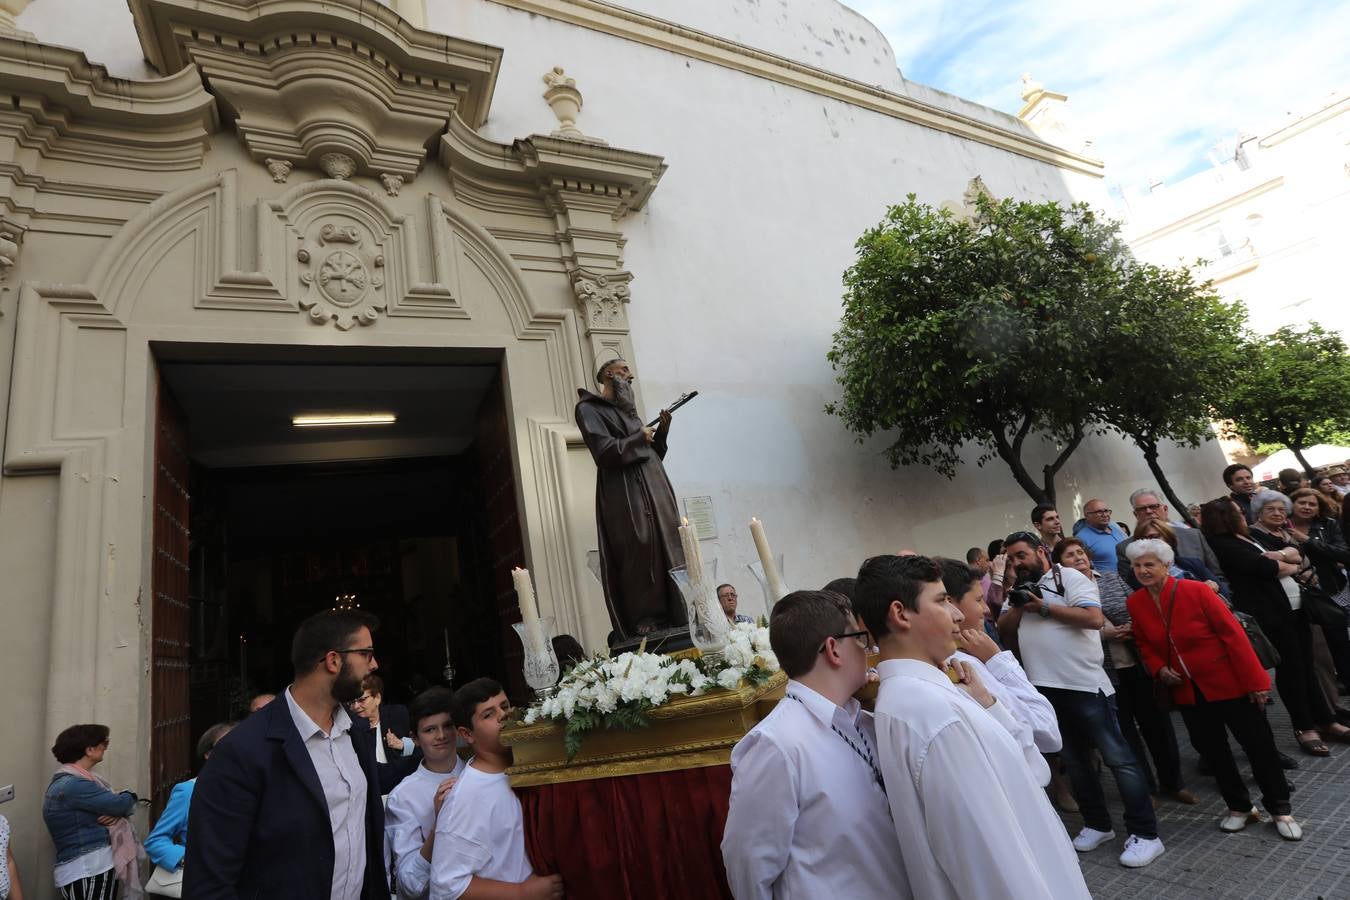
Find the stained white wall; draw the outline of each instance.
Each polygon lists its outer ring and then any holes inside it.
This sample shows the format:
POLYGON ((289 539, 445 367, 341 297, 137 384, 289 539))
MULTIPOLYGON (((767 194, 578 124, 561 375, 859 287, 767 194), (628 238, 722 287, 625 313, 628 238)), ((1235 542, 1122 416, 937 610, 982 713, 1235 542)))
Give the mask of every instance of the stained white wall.
MULTIPOLYGON (((636 275, 629 311, 643 396, 650 410, 692 388, 701 396, 677 415, 667 466, 679 496, 713 495, 721 534, 711 554, 724 558, 719 576, 735 578, 752 607, 756 596, 743 565, 755 557, 744 525, 753 514, 764 519, 772 543, 787 556, 789 584, 810 587, 854 571, 864 556, 905 547, 954 554, 1025 524, 1031 504, 1000 463, 965 467, 952 483, 924 469, 890 470, 880 456, 880 442, 859 446, 822 408, 838 394, 825 354, 838 321, 842 271, 852 262, 854 240, 910 191, 934 204, 957 199, 977 173, 997 195, 1105 202, 1100 181, 771 82, 481 1, 457 7, 454 18, 462 34, 507 48, 486 135, 501 140, 556 127, 542 96, 542 73, 559 64, 576 79, 585 99, 580 129, 619 146, 663 154, 671 166, 646 209, 626 222, 627 265, 636 275)), ((1070 507, 1099 494, 1124 513, 1128 491, 1151 481, 1136 451, 1117 439, 1090 440, 1061 476, 1061 506, 1070 507)), ((1222 459, 1215 451, 1169 454, 1166 466, 1183 492, 1196 498, 1220 493, 1222 459)), ((429 27, 449 25, 433 4, 429 27)))
MULTIPOLYGON (((636 274, 630 317, 644 399, 650 408, 694 387, 702 396, 678 415, 667 465, 679 495, 713 495, 721 534, 716 549, 749 598, 743 566, 753 553, 744 525, 753 513, 764 519, 772 542, 788 557, 788 583, 809 587, 854 570, 861 557, 906 546, 954 555, 1024 523, 1031 504, 997 461, 981 469, 969 464, 952 483, 924 469, 890 470, 880 457, 880 441, 860 446, 821 408, 838 393, 825 357, 838 317, 842 273, 852 260, 854 239, 910 191, 932 204, 957 199, 976 173, 999 195, 1104 202, 1101 181, 759 78, 480 0, 429 0, 428 28, 506 48, 486 135, 503 142, 557 125, 543 98, 542 73, 559 64, 575 77, 586 101, 579 127, 617 146, 663 154, 671 168, 645 210, 626 221, 628 267, 636 274)), ((833 0, 754 3, 749 0, 629 0, 628 5, 1026 133, 1025 127, 1005 115, 902 79, 877 31, 833 0)), ((126 7, 103 0, 35 0, 19 22, 44 40, 80 45, 117 75, 146 75, 126 7)), ((1061 507, 1099 495, 1123 512, 1128 491, 1151 480, 1136 451, 1117 439, 1089 440, 1061 476, 1061 507)), ((1166 454, 1165 464, 1186 497, 1220 493, 1218 451, 1166 454)))

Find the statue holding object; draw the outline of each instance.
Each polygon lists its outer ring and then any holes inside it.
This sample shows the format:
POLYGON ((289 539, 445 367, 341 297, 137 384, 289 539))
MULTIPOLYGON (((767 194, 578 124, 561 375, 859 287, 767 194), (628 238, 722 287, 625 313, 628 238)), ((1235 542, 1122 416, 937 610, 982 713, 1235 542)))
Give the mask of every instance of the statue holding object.
POLYGON ((580 389, 574 417, 597 468, 596 509, 601 581, 612 626, 622 640, 687 624, 684 604, 669 572, 686 563, 677 528, 680 521, 675 496, 663 466, 671 420, 670 411, 663 409, 655 427, 644 425, 636 407, 631 366, 620 358, 604 362, 595 376, 600 394, 580 389))

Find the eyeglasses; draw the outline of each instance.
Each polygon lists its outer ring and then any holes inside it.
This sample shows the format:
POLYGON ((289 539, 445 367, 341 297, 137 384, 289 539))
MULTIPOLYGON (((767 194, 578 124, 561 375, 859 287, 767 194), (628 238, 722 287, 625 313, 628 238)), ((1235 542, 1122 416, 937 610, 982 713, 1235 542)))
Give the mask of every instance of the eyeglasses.
POLYGON ((1097 510, 1086 511, 1086 515, 1112 515, 1113 510, 1106 508, 1102 508, 1097 510))
POLYGON ((1148 512, 1155 512, 1160 510, 1163 508, 1163 504, 1157 503, 1133 507, 1135 513, 1148 512))
POLYGON ((365 648, 351 648, 337 649, 330 651, 340 654, 359 654, 365 657, 367 661, 372 659, 375 651, 373 647, 365 648))
MULTIPOLYGON (((853 638, 857 644, 865 650, 869 649, 871 645, 870 636, 869 632, 865 630, 857 631, 839 634, 829 636, 840 642, 847 638, 853 638)), ((823 652, 826 646, 823 641, 817 652, 823 652)))

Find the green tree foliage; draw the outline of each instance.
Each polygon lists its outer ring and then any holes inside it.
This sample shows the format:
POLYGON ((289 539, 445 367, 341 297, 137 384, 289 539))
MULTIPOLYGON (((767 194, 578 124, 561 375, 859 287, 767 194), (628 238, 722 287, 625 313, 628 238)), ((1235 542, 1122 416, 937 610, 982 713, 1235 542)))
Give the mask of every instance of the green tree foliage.
POLYGON ((1241 364, 1245 313, 1240 303, 1224 303, 1208 285, 1197 283, 1188 267, 1168 268, 1130 261, 1122 266, 1116 304, 1107 311, 1106 339, 1097 358, 1105 373, 1100 415, 1109 426, 1134 440, 1175 512, 1188 518, 1187 504, 1179 498, 1157 460, 1164 441, 1194 447, 1211 437, 1214 402, 1229 388, 1236 368, 1241 364))
POLYGON ((826 407, 861 441, 877 433, 892 439, 884 452, 891 465, 923 464, 953 478, 965 444, 980 448, 980 465, 996 457, 1007 464, 1018 484, 1037 502, 1054 502, 1055 476, 1087 435, 1104 427, 1099 411, 1104 371, 1097 359, 1109 334, 1110 315, 1127 255, 1115 223, 1098 218, 1087 206, 977 199, 975 215, 967 219, 920 203, 911 195, 857 242, 857 260, 846 273, 842 321, 828 356, 843 389, 840 401, 826 407), (1036 442, 1026 445, 1033 433, 1055 441, 1054 457, 1034 476, 1029 457, 1043 452, 1036 442))
POLYGON ((1343 438, 1350 427, 1350 357, 1344 339, 1314 323, 1302 329, 1286 326, 1267 336, 1250 336, 1227 391, 1216 408, 1220 416, 1233 422, 1233 430, 1251 445, 1277 444, 1289 447, 1309 475, 1314 473, 1301 452, 1307 447, 1343 438))

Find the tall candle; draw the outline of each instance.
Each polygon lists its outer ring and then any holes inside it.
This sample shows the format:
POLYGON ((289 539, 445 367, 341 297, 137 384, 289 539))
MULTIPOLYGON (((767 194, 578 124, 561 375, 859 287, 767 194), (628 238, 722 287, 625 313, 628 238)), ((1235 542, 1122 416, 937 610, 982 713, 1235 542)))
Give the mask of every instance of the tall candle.
POLYGON ((704 568, 696 527, 690 525, 686 517, 677 529, 686 558, 686 573, 689 580, 690 592, 699 615, 706 625, 709 631, 716 635, 726 631, 725 617, 716 601, 715 594, 708 585, 704 568))
POLYGON ((512 569, 513 584, 518 597, 518 603, 527 638, 528 648, 532 653, 543 654, 543 637, 535 595, 529 571, 520 567, 512 569))
POLYGON ((783 583, 761 522, 753 516, 749 524, 751 533, 764 573, 769 592, 775 602, 785 596, 787 591, 783 583))

